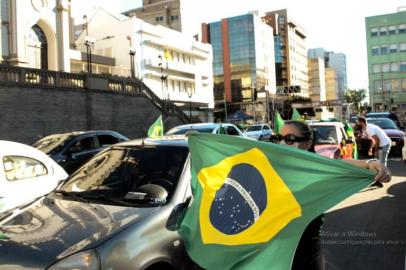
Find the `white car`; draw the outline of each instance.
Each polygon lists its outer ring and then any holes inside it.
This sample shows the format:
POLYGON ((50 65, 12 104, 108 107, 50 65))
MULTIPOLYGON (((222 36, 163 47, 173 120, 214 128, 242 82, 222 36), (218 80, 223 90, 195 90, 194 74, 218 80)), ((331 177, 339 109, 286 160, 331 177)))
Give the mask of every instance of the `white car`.
POLYGON ((405 144, 402 149, 402 158, 405 165, 406 165, 406 144, 405 144))
POLYGON ((267 124, 254 124, 247 129, 244 134, 249 138, 250 138, 261 141, 261 140, 265 140, 269 141, 272 135, 272 131, 271 127, 267 124))
POLYGON ((69 175, 59 165, 44 153, 30 146, 14 142, 0 140, 0 213, 4 212, 27 203, 54 190, 60 182, 66 179, 69 175))
POLYGON ((189 124, 185 125, 177 126, 169 130, 166 134, 167 135, 182 135, 190 131, 196 131, 202 133, 206 133, 223 134, 237 136, 246 137, 237 126, 234 125, 229 123, 221 123, 223 124, 215 123, 198 123, 196 124, 189 124), (221 130, 219 130, 219 129, 221 125, 221 130))

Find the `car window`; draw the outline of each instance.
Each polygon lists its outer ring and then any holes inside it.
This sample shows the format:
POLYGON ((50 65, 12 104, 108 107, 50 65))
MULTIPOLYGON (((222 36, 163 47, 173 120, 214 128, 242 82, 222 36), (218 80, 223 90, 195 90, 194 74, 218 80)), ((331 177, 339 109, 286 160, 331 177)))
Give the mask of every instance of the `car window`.
POLYGON ((98 143, 99 141, 99 146, 103 147, 113 145, 111 144, 115 144, 119 142, 119 139, 116 137, 111 135, 105 134, 101 135, 97 135, 98 143))
POLYGON ((32 146, 45 153, 49 155, 52 155, 60 151, 68 144, 69 144, 74 137, 73 135, 52 135, 43 138, 34 143, 32 146))
POLYGON ((14 181, 19 180, 43 176, 48 174, 48 171, 45 165, 41 162, 35 159, 21 156, 4 156, 3 159, 3 163, 6 179, 10 181, 14 181))
POLYGON ((397 127, 395 123, 392 120, 388 119, 376 119, 370 118, 372 119, 367 119, 368 123, 374 124, 378 126, 383 129, 397 129, 397 127))
POLYGON ((95 145, 94 140, 92 136, 88 137, 87 137, 80 139, 78 139, 73 145, 69 147, 68 152, 73 153, 83 152, 86 151, 90 150, 95 149, 95 145))
POLYGON ((264 130, 269 130, 270 129, 269 126, 264 126, 264 130))
POLYGON ((261 126, 257 126, 259 125, 255 126, 252 126, 247 129, 247 131, 261 131, 261 126))
POLYGON ((232 126, 227 126, 226 129, 227 134, 230 135, 234 136, 238 136, 240 135, 237 129, 232 126))
POLYGON ((149 183, 163 186, 168 192, 170 197, 176 186, 188 154, 188 150, 186 147, 164 146, 143 146, 129 149, 111 149, 98 155, 87 163, 70 178, 65 185, 61 186, 61 190, 68 192, 86 192, 90 191, 102 193, 118 199, 123 199, 128 192, 134 191, 140 186, 149 183))
POLYGON ((314 129, 315 135, 315 142, 319 144, 334 144, 338 143, 338 139, 337 135, 336 128, 335 126, 312 126, 313 131, 314 129))
POLYGON ((212 133, 214 129, 215 128, 198 128, 195 127, 191 128, 182 128, 184 129, 175 128, 170 130, 165 134, 170 135, 181 135, 185 134, 190 131, 197 131, 201 133, 212 133))

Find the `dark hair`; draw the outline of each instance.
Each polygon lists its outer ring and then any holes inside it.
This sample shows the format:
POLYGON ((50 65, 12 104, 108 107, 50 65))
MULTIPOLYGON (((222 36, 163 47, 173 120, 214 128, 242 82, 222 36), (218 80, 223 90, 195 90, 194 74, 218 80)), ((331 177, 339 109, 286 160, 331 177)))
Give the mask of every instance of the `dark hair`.
POLYGON ((366 118, 363 116, 358 116, 357 119, 357 121, 362 123, 366 124, 367 122, 366 118))
POLYGON ((310 141, 313 142, 308 150, 310 152, 315 152, 315 140, 314 131, 304 122, 294 120, 290 120, 285 122, 285 125, 292 125, 296 128, 297 128, 304 138, 306 138, 310 141))

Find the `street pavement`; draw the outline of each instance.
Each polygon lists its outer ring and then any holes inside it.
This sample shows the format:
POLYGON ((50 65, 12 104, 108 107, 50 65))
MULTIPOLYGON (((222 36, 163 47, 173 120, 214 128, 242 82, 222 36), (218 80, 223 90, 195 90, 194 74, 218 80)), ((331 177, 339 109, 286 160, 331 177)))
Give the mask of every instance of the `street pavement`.
POLYGON ((391 159, 388 164, 392 172, 392 181, 381 188, 367 188, 349 198, 329 211, 325 214, 325 223, 321 232, 323 249, 325 257, 327 270, 406 270, 406 165, 399 159, 391 159))

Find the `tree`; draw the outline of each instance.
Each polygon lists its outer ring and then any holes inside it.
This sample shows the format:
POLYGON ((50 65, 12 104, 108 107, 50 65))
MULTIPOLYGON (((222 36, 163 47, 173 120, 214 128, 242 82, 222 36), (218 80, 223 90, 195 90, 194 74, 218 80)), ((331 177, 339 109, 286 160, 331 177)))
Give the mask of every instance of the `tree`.
POLYGON ((366 91, 365 89, 361 89, 355 90, 349 89, 345 91, 345 98, 348 103, 352 103, 354 108, 357 113, 359 113, 361 110, 360 106, 362 101, 366 98, 366 91))

